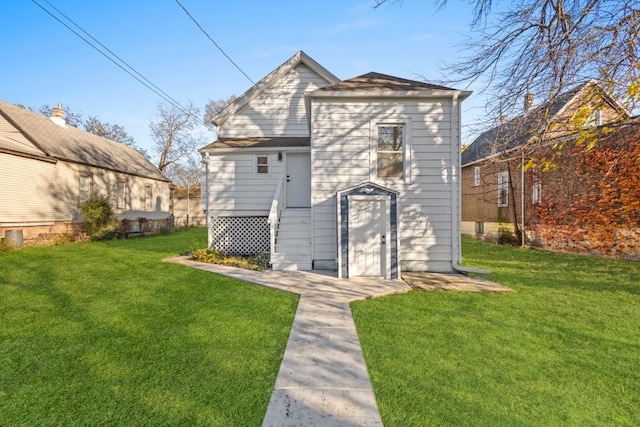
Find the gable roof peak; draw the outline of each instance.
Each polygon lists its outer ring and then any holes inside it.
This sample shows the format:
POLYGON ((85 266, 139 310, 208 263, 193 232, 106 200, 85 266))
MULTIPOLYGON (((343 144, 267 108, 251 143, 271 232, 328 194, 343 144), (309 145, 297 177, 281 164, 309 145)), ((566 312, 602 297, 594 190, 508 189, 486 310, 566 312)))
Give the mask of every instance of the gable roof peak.
POLYGON ((318 63, 308 55, 304 51, 300 50, 270 73, 255 84, 215 116, 212 118, 212 123, 218 126, 222 125, 231 117, 247 106, 251 101, 262 93, 279 79, 301 64, 303 64, 308 67, 327 82, 329 84, 340 82, 339 78, 318 63))

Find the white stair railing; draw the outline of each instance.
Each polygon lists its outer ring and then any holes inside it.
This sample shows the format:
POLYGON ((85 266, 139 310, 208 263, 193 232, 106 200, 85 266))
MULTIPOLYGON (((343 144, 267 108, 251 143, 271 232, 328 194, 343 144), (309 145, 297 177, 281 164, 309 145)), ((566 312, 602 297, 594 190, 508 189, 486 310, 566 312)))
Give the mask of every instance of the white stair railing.
POLYGON ((271 254, 275 253, 276 243, 276 234, 281 208, 284 203, 284 193, 282 190, 284 183, 284 176, 281 176, 277 183, 272 202, 268 218, 268 221, 270 229, 270 252, 271 254))

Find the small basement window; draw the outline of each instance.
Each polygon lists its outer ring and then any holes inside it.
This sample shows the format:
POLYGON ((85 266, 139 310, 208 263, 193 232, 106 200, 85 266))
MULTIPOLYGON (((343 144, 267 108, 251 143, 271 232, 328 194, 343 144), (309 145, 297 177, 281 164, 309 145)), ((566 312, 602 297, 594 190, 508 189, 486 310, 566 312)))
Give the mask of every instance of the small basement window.
POLYGON ((261 174, 268 174, 269 172, 269 156, 265 155, 260 155, 256 156, 256 173, 261 174))

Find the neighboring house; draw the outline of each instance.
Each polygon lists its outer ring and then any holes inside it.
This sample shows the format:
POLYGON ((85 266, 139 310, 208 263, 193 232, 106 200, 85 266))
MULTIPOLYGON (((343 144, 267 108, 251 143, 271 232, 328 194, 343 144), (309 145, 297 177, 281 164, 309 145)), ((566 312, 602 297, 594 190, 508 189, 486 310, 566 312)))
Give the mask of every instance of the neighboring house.
MULTIPOLYGON (((615 100, 608 95, 597 82, 592 80, 560 95, 550 102, 534 108, 532 95, 528 94, 525 99, 525 111, 522 115, 484 132, 462 152, 462 234, 488 240, 501 240, 521 243, 524 229, 525 243, 530 244, 538 240, 535 230, 538 219, 535 211, 536 205, 542 201, 543 195, 549 200, 561 191, 550 184, 561 185, 557 180, 545 184, 547 169, 554 166, 554 153, 560 153, 560 146, 573 144, 590 129, 629 118, 629 113, 615 100)), ((571 174, 570 170, 558 170, 553 174, 571 174)))
POLYGON ((46 117, 19 106, 0 101, 0 236, 4 236, 7 230, 22 230, 24 242, 28 244, 59 234, 72 232, 75 221, 80 219, 79 206, 85 200, 95 194, 109 195, 118 218, 130 220, 132 232, 144 225, 147 229, 166 224, 170 219, 171 204, 170 181, 139 152, 122 144, 95 135, 66 124, 61 106, 54 108, 52 117, 46 117))
POLYGON ((369 276, 399 278, 401 271, 454 271, 460 260, 460 196, 459 192, 460 104, 471 93, 372 72, 343 82, 303 52, 298 52, 213 118, 213 123, 218 126, 218 139, 202 149, 206 169, 202 185, 203 205, 208 212, 209 247, 232 253, 270 253, 272 269, 327 269, 337 271, 338 277, 369 276))

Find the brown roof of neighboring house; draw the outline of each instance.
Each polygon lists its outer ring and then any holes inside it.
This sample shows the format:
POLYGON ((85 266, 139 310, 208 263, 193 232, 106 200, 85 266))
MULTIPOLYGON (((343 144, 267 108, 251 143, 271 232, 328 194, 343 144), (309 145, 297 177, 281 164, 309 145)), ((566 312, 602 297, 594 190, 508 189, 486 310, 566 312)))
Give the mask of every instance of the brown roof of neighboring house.
POLYGON ((596 81, 590 80, 578 86, 559 95, 550 101, 533 108, 527 112, 480 134, 461 154, 461 162, 462 166, 502 153, 524 146, 535 137, 543 133, 572 102, 577 99, 584 90, 590 87, 597 87, 601 96, 617 108, 624 110, 615 100, 611 99, 596 81))
POLYGON ((315 93, 339 91, 347 92, 352 91, 356 92, 363 91, 389 92, 406 91, 422 91, 445 90, 447 91, 456 90, 451 88, 434 84, 401 78, 375 72, 371 72, 366 74, 326 86, 315 91, 315 93))
POLYGON ((299 147, 310 147, 310 137, 247 137, 245 138, 220 138, 212 143, 202 148, 200 151, 211 149, 247 148, 276 148, 299 147))
MULTIPOLYGON (((123 144, 87 132, 69 125, 61 126, 53 122, 50 118, 28 110, 23 107, 0 101, 0 114, 23 134, 44 156, 59 160, 82 164, 128 174, 169 182, 167 178, 143 155, 134 149, 123 144)), ((33 147, 25 148, 25 151, 34 151, 33 147)))

